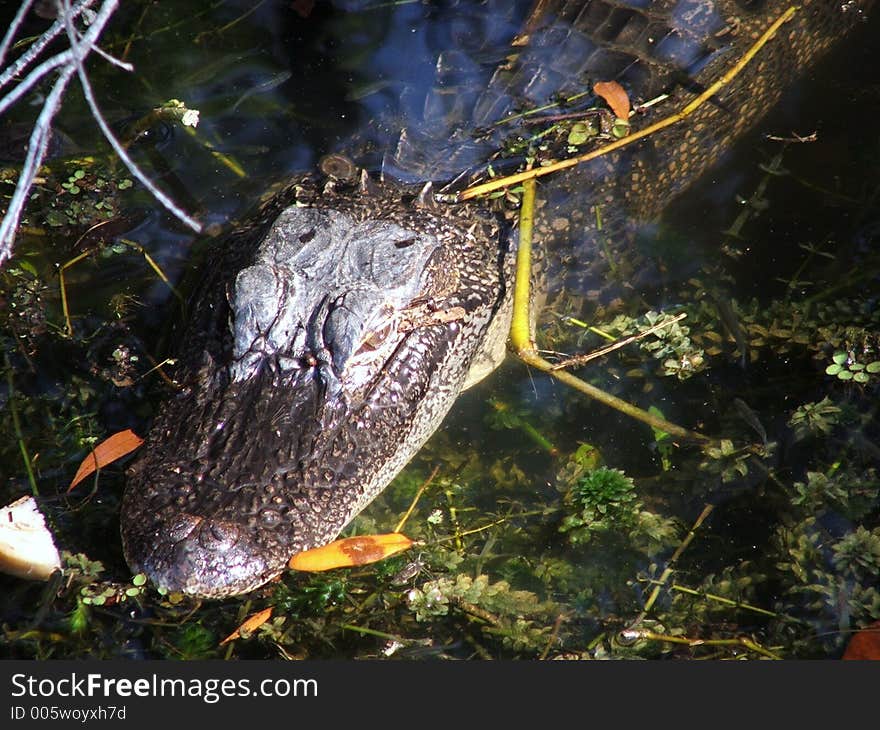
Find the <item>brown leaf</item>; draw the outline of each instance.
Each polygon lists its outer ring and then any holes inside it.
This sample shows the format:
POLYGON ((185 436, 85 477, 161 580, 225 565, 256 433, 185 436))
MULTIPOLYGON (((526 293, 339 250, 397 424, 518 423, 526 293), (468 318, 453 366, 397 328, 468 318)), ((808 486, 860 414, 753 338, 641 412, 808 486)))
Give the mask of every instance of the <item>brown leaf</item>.
POLYGON ((413 541, 401 533, 390 533, 388 534, 352 537, 335 541, 323 546, 304 551, 293 556, 288 563, 291 569, 310 572, 317 572, 342 567, 348 567, 373 563, 405 550, 412 546, 413 541))
POLYGON ((231 641, 241 637, 241 632, 251 633, 271 618, 273 607, 269 607, 252 615, 243 622, 228 636, 220 642, 221 646, 231 641))
POLYGON ((880 660, 880 621, 876 621, 857 633, 853 635, 842 657, 845 660, 880 660))
POLYGON ((593 88, 594 93, 604 99, 617 118, 624 120, 628 120, 631 107, 627 93, 620 84, 615 81, 597 82, 593 88))
POLYGON ((69 493, 77 484, 97 470, 113 462, 137 449, 144 441, 131 430, 129 429, 115 433, 97 445, 82 462, 68 488, 69 493))

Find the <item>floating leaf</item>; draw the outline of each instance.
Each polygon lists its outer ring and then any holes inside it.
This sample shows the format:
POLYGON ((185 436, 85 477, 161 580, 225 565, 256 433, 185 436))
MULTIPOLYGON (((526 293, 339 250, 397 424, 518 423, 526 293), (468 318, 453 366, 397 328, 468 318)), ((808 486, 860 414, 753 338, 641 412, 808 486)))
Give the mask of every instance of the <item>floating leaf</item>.
POLYGON ((242 632, 247 633, 251 633, 267 621, 271 617, 273 610, 272 606, 267 608, 252 615, 243 622, 228 636, 220 642, 221 646, 231 641, 241 637, 242 632))
POLYGON ((21 269, 29 273, 34 277, 39 278, 38 272, 31 262, 24 260, 18 262, 21 269))
POLYGON ((572 125, 567 140, 568 144, 576 146, 584 144, 588 139, 595 135, 592 133, 590 127, 585 123, 579 122, 572 125))
POLYGON ((403 551, 411 547, 413 543, 411 539, 399 533, 352 537, 335 541, 323 546, 298 553, 289 560, 290 569, 312 572, 324 571, 340 567, 348 567, 373 563, 403 551))
POLYGON ((144 441, 130 429, 113 434, 95 447, 80 465, 67 491, 71 491, 77 484, 97 470, 113 462, 137 449, 144 441))
POLYGON ((627 93, 620 84, 615 81, 597 82, 593 88, 594 93, 603 98, 614 113, 618 119, 627 120, 630 112, 630 102, 627 93))
POLYGON ((629 135, 630 131, 630 126, 628 121, 620 119, 616 119, 612 125, 611 131, 612 135, 615 139, 620 139, 629 135))

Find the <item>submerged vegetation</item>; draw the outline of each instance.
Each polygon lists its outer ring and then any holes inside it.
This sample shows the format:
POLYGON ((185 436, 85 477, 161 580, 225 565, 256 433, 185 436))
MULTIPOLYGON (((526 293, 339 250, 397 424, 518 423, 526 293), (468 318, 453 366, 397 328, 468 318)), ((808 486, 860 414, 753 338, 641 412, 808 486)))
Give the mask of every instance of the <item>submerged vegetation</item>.
MULTIPOLYGON (((810 160, 806 145, 792 145, 756 174, 752 163, 726 163, 759 192, 741 202, 718 205, 702 233, 689 232, 687 223, 707 206, 696 198, 666 218, 654 255, 664 281, 575 313, 581 328, 564 312, 541 330, 541 347, 551 352, 584 353, 623 337, 651 333, 577 370, 582 378, 719 440, 704 449, 678 443, 668 434, 619 418, 512 361, 460 400, 444 428, 345 534, 387 533, 412 508, 401 530, 418 542, 414 549, 376 564, 311 574, 293 572, 242 599, 202 603, 158 592, 125 566, 117 531, 124 462, 107 467, 68 494, 67 486, 83 456, 108 434, 130 427, 143 434, 154 402, 163 395, 161 331, 175 304, 157 269, 176 279, 190 241, 139 213, 148 203, 106 151, 54 159, 39 182, 14 257, 0 272, 0 345, 5 353, 0 381, 0 503, 28 492, 37 495, 62 551, 64 574, 43 585, 0 575, 0 657, 101 657, 197 659, 262 657, 519 658, 836 658, 854 631, 880 619, 880 269, 877 140, 837 122, 824 133, 839 145, 853 145, 855 162, 835 160, 835 188, 830 191, 824 161, 810 160), (247 617, 269 607, 272 616, 224 642, 247 617), (157 233, 181 244, 158 249, 149 242, 157 233)), ((293 115, 275 87, 268 92, 206 99, 218 114, 233 105, 251 123, 293 115)), ((209 152, 224 140, 219 125, 194 146, 207 157, 200 172, 238 177, 209 152)), ((142 156, 172 180, 162 149, 174 131, 164 128, 141 143, 142 156)), ((259 155, 244 132, 238 149, 223 152, 252 170, 259 155)), ((569 146, 594 133, 588 118, 556 133, 569 146)), ((177 18, 163 15, 150 27, 149 20, 137 32, 158 43, 177 18)), ((234 56, 210 46, 217 73, 232 68, 234 56)), ((216 209, 223 190, 194 195, 216 209)), ((16 164, 4 161, 0 181, 13 180, 16 164)), ((207 86, 208 67, 192 87, 207 86)), ((609 275, 630 267, 621 259, 609 275)))

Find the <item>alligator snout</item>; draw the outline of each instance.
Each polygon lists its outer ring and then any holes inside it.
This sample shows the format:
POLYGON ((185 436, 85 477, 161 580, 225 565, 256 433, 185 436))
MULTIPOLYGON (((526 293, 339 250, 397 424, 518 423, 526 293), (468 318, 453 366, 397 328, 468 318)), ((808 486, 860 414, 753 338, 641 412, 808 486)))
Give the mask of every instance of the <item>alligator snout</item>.
POLYGON ((169 591, 213 597, 241 594, 256 587, 280 572, 283 566, 270 565, 244 526, 227 520, 182 514, 151 526, 153 550, 130 560, 133 571, 146 573, 159 588, 169 591))

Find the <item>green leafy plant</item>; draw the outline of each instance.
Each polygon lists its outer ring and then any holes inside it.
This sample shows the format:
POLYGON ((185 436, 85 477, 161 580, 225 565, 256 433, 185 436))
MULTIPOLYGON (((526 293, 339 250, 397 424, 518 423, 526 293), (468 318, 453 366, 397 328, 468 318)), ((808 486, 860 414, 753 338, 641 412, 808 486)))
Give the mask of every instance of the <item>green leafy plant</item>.
POLYGON ((810 436, 824 436, 830 434, 832 430, 839 422, 842 409, 836 405, 826 396, 821 401, 802 404, 792 414, 789 420, 789 424, 794 430, 796 440, 802 440, 810 436))
POLYGON ((675 315, 648 310, 642 317, 634 318, 619 314, 602 329, 622 337, 636 334, 649 327, 656 328, 650 335, 639 341, 639 348, 660 363, 660 372, 665 376, 674 376, 680 380, 686 380, 707 367, 708 363, 704 352, 691 336, 690 328, 675 320, 675 315))
POLYGON ((851 519, 862 519, 875 509, 880 501, 880 481, 874 469, 869 469, 861 473, 855 470, 833 470, 829 474, 813 471, 808 472, 806 481, 798 481, 794 483, 795 495, 792 499, 792 504, 806 509, 812 512, 819 512, 830 507, 851 519))
POLYGON ((843 381, 852 381, 863 384, 869 382, 872 376, 880 373, 880 360, 863 363, 858 361, 851 352, 837 351, 832 356, 833 362, 825 368, 826 374, 834 376, 843 381))
POLYGON ((704 452, 708 458, 700 464, 700 468, 710 473, 719 473, 723 482, 729 482, 735 479, 745 477, 748 473, 748 461, 752 454, 751 447, 737 448, 730 439, 722 439, 718 446, 705 447, 704 452))
POLYGON ((565 504, 573 512, 564 518, 560 530, 567 535, 569 541, 576 545, 589 542, 595 534, 611 530, 629 530, 635 526, 641 505, 636 494, 633 480, 618 469, 599 467, 577 481, 565 497, 565 504))
POLYGON ((512 589, 507 580, 491 581, 487 575, 480 574, 474 578, 464 574, 446 576, 426 582, 419 588, 413 588, 407 594, 407 604, 419 623, 448 615, 453 608, 478 622, 486 632, 500 637, 503 644, 517 651, 529 649, 536 650, 544 644, 550 629, 545 620, 552 610, 552 604, 541 602, 535 594, 529 591, 512 589))

